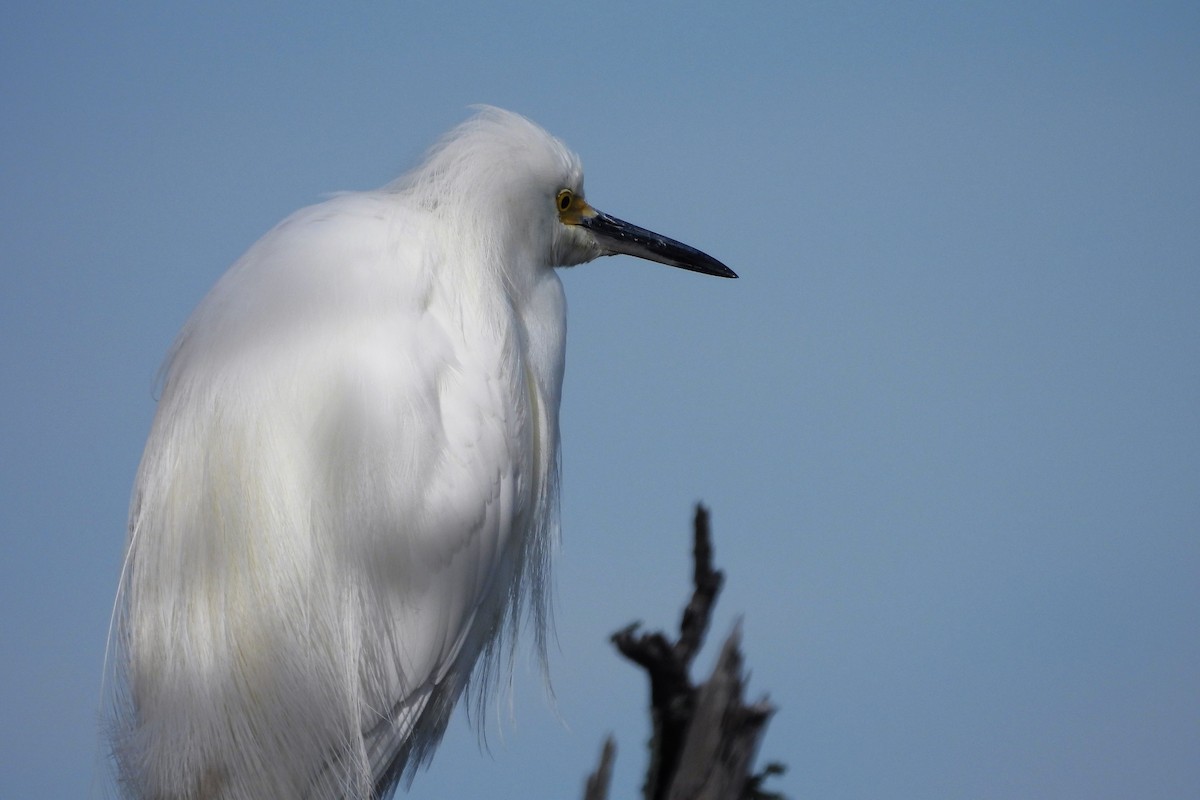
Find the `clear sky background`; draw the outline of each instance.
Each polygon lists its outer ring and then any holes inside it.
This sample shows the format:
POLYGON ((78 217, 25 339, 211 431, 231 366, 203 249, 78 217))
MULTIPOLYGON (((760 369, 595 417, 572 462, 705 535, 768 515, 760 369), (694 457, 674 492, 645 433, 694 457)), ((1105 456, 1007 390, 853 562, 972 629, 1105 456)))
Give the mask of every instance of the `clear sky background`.
POLYGON ((565 272, 571 327, 563 415, 564 500, 551 706, 527 657, 520 659, 513 707, 489 718, 489 756, 461 717, 411 797, 576 797, 608 731, 619 739, 614 798, 638 795, 648 732, 644 676, 612 651, 607 634, 635 619, 673 626, 687 592, 689 519, 697 499, 713 508, 718 564, 728 572, 714 637, 743 615, 752 697, 766 692, 779 707, 760 754, 791 767, 774 785, 795 798, 1176 798, 1200 796, 1200 4, 1180 3, 359 3, 14 3, 0 26, 0 414, 0 798, 92 798, 113 793, 96 733, 102 662, 132 479, 153 412, 156 369, 181 323, 221 272, 278 219, 337 190, 374 188, 402 172, 473 103, 493 103, 531 116, 581 153, 595 206, 706 249, 742 274, 734 283, 618 257, 565 272))

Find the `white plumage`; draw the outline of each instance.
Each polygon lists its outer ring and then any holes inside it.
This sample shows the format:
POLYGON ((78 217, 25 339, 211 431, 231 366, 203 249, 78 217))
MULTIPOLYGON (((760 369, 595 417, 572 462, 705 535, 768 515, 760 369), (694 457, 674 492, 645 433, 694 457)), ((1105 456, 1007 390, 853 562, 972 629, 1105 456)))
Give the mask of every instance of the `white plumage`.
POLYGON ((621 251, 728 278, 734 273, 700 252, 595 211, 583 200, 582 167, 563 144, 520 116, 487 107, 446 136, 413 173, 378 191, 340 195, 288 217, 234 264, 192 314, 167 359, 162 396, 137 477, 117 612, 121 695, 114 723, 114 744, 123 792, 147 800, 260 800, 264 798, 369 798, 390 795, 400 777, 430 756, 473 672, 480 686, 527 609, 540 647, 544 646, 549 559, 558 524, 558 415, 564 364, 565 300, 555 269, 621 251))

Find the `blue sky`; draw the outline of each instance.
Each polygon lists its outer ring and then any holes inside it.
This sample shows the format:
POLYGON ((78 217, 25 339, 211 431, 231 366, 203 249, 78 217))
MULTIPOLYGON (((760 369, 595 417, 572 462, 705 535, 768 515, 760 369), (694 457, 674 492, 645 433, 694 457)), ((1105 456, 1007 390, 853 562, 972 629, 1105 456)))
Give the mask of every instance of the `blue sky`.
POLYGON ((96 738, 101 669, 130 486, 153 410, 156 368, 187 314, 227 265, 281 217, 336 190, 374 188, 399 174, 473 103, 488 102, 532 116, 582 155, 593 205, 711 252, 743 275, 731 283, 627 259, 608 259, 564 273, 571 315, 563 419, 564 509, 551 706, 528 659, 520 659, 512 708, 488 719, 489 756, 461 718, 411 797, 575 797, 608 731, 619 743, 614 796, 636 796, 644 765, 645 681, 608 646, 607 634, 633 620, 673 625, 688 585, 687 536, 692 504, 701 498, 713 508, 718 564, 728 572, 715 635, 743 614, 752 690, 779 705, 761 754, 791 767, 776 785, 795 798, 1025 798, 1182 797, 1200 794, 1200 88, 1200 7, 1193 3, 1010 3, 510 4, 292 2, 260 4, 19 4, 0 27, 0 263, 0 532, 0 642, 0 797, 106 797, 112 793, 96 738))

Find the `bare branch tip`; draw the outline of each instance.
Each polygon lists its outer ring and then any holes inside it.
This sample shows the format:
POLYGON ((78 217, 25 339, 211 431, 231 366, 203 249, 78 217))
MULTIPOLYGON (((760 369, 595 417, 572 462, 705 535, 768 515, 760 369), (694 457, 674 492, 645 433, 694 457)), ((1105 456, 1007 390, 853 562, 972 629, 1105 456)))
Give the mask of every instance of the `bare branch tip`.
POLYGON ((588 776, 585 783, 584 800, 607 800, 616 750, 616 743, 611 733, 605 739, 602 749, 599 763, 595 771, 588 776))

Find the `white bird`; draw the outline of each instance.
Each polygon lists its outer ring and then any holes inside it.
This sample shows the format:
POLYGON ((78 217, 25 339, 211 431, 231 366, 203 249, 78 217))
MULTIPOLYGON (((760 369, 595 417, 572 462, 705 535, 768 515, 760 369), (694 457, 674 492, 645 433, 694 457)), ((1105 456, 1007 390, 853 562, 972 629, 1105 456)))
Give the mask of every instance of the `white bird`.
POLYGON ((429 758, 471 676, 480 692, 527 612, 544 653, 549 555, 557 535, 559 410, 564 364, 565 298, 555 269, 620 252, 712 275, 737 276, 705 253, 596 211, 585 201, 580 161, 561 142, 518 114, 485 107, 442 139, 414 171, 378 191, 343 194, 291 215, 249 249, 218 282, 188 320, 167 358, 161 399, 137 475, 116 612, 119 684, 112 740, 122 792, 140 800, 364 799, 391 796, 400 778, 429 758))

